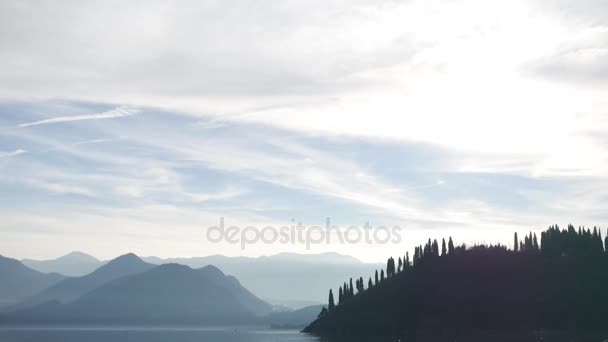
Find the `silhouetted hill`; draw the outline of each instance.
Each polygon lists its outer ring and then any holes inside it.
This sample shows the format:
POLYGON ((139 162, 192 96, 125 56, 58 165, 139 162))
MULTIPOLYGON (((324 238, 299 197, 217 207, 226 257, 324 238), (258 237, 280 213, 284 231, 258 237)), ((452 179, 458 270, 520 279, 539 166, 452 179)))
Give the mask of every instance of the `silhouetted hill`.
POLYGON ((316 319, 318 314, 323 306, 321 305, 312 305, 297 310, 284 312, 273 312, 267 317, 267 321, 275 328, 297 328, 301 329, 316 319))
POLYGON ((271 306, 255 296, 243 287, 234 277, 226 276, 213 265, 194 270, 187 266, 175 264, 165 264, 143 273, 121 278, 101 286, 69 304, 63 305, 48 302, 43 305, 6 315, 1 319, 5 322, 21 323, 110 324, 215 324, 251 322, 270 312, 271 306))
POLYGON ((20 260, 23 264, 35 270, 46 273, 55 272, 68 276, 72 276, 76 277, 85 275, 90 273, 101 266, 103 262, 87 254, 76 251, 52 260, 38 260, 26 259, 20 260))
POLYGON ((196 268, 208 265, 215 265, 228 274, 234 275, 248 289, 260 297, 274 304, 281 304, 292 303, 292 307, 299 302, 309 306, 311 302, 321 303, 326 300, 325 291, 330 287, 346 278, 353 277, 357 275, 369 273, 382 265, 364 263, 352 257, 335 253, 309 254, 282 253, 275 255, 255 258, 245 257, 229 257, 218 255, 205 257, 160 259, 155 257, 142 258, 149 262, 158 264, 167 263, 177 263, 196 268))
POLYGON ((56 301, 60 303, 69 303, 100 286, 113 280, 129 275, 141 273, 151 269, 156 266, 143 261, 134 254, 130 253, 116 258, 110 261, 93 272, 82 277, 70 278, 65 279, 18 304, 10 309, 13 310, 34 306, 49 301, 56 301))
POLYGON ((597 334, 605 339, 608 329, 606 322, 608 315, 608 254, 605 250, 599 232, 581 229, 577 233, 572 226, 566 232, 553 227, 541 235, 540 243, 535 235, 530 234, 520 245, 516 236, 513 251, 501 246, 454 247, 451 242, 439 252, 439 242, 433 241, 416 248, 413 265, 409 261, 409 257, 400 258, 397 267, 393 257, 388 260, 386 270, 381 270, 378 282, 374 274, 369 280, 357 279, 355 287, 350 280, 337 291, 338 305, 329 305, 304 331, 323 336, 338 338, 368 338, 392 340, 448 341, 459 340, 477 340, 476 336, 502 336, 511 336, 510 340, 528 340, 534 330, 557 331, 573 333, 597 334))
POLYGON ((64 277, 58 274, 46 274, 30 269, 17 260, 0 256, 0 307, 14 304, 62 280, 64 277))

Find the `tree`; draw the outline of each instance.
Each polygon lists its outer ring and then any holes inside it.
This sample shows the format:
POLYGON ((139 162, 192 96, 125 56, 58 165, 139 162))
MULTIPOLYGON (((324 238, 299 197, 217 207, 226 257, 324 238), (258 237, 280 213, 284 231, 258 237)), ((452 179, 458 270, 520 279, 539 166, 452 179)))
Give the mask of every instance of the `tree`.
POLYGON ((608 233, 607 231, 607 235, 606 235, 604 243, 605 247, 605 252, 608 253, 608 233))
POLYGON ((447 254, 447 249, 446 245, 445 238, 442 239, 441 256, 446 256, 447 254))
POLYGON ((412 264, 410 264, 409 252, 406 252, 405 260, 404 264, 404 268, 410 268, 408 267, 412 264))
POLYGON ((333 294, 332 289, 330 289, 329 292, 328 307, 329 311, 333 311, 335 307, 334 297, 333 294))
POLYGON ((438 243, 436 239, 434 239, 432 243, 432 255, 435 256, 439 256, 439 248, 438 243))
POLYGON ((536 234, 534 232, 533 239, 533 247, 535 252, 539 251, 540 250, 536 234))
POLYGON ((393 258, 391 257, 387 260, 387 264, 386 273, 387 277, 391 277, 395 272, 395 263, 393 258))
POLYGON ((368 289, 373 287, 372 279, 370 276, 368 283, 368 289))
POLYGON ((398 265, 397 272, 401 272, 403 265, 403 263, 401 257, 399 257, 398 260, 398 265))
POLYGON ((448 248, 448 253, 449 255, 453 255, 455 250, 454 245, 452 238, 453 237, 449 237, 448 248))
POLYGON ((376 269, 375 274, 375 285, 378 285, 379 281, 378 271, 376 269))
POLYGON ((339 303, 338 303, 339 305, 343 303, 344 299, 342 286, 340 286, 339 290, 339 294, 338 299, 339 297, 339 303))
POLYGON ((323 306, 320 313, 318 314, 317 318, 318 318, 322 317, 326 315, 328 311, 326 307, 324 306, 323 306))
POLYGON ((514 247, 513 247, 515 252, 518 252, 519 250, 519 248, 518 235, 516 231, 514 234, 514 247))
POLYGON ((380 281, 383 281, 385 277, 384 270, 381 270, 380 281))

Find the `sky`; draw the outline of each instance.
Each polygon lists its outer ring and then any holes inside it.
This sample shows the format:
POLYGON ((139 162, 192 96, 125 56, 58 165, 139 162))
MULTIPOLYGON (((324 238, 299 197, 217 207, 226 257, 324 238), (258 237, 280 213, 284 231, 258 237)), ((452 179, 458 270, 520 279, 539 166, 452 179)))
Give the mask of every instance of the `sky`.
POLYGON ((53 258, 78 249, 104 259, 131 251, 143 256, 265 255, 283 252, 316 253, 332 251, 352 255, 364 261, 380 261, 391 255, 401 255, 427 239, 453 236, 456 242, 510 244, 513 232, 539 231, 553 224, 600 227, 605 235, 608 211, 608 7, 603 0, 530 0, 494 1, 472 0, 150 1, 25 1, 1 1, 0 7, 0 254, 18 258, 53 258), (306 225, 324 224, 326 217, 341 227, 365 224, 402 227, 402 242, 386 244, 317 244, 308 249, 303 244, 254 244, 243 250, 239 244, 209 242, 205 230, 219 222, 222 216, 227 224, 241 226, 288 225, 301 220, 306 225))

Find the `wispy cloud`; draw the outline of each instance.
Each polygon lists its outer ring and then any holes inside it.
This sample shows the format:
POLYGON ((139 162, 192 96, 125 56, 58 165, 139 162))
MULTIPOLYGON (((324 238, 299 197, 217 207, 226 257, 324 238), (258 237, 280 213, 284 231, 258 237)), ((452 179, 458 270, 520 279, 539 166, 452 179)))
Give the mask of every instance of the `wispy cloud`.
POLYGON ((52 181, 28 177, 16 177, 7 176, 3 177, 0 177, 0 181, 5 181, 13 183, 20 183, 27 187, 43 190, 56 194, 73 195, 77 195, 89 197, 96 197, 97 195, 95 191, 87 187, 79 185, 65 183, 62 181, 52 181))
POLYGON ((17 125, 20 127, 24 127, 41 125, 75 121, 92 120, 109 119, 125 117, 133 115, 139 112, 139 110, 135 108, 125 107, 118 107, 111 110, 99 113, 88 114, 72 116, 57 117, 53 118, 36 121, 32 122, 24 123, 17 125))
POLYGON ((106 142, 110 142, 115 140, 117 139, 90 139, 92 140, 88 140, 77 142, 73 144, 74 146, 85 145, 102 143, 106 142))
POLYGON ((0 153, 0 158, 14 157, 15 156, 22 154, 27 153, 27 151, 22 149, 17 149, 17 150, 10 152, 6 152, 0 153))

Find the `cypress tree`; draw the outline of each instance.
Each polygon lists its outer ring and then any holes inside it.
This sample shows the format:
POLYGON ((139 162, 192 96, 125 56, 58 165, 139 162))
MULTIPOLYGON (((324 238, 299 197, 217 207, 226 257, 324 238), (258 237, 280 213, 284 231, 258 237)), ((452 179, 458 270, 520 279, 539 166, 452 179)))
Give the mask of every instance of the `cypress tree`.
POLYGON ((334 298, 333 293, 331 288, 329 291, 328 307, 329 311, 330 311, 334 310, 335 306, 334 298))
POLYGON ((378 285, 379 281, 378 271, 376 269, 375 274, 375 285, 378 285))
POLYGON ((435 256, 439 256, 439 248, 438 243, 436 239, 434 239, 432 243, 432 255, 435 256))
POLYGON ((385 270, 381 270, 380 281, 384 281, 385 276, 384 271, 385 270))
POLYGON ((441 254, 441 256, 446 256, 447 254, 447 249, 445 240, 443 237, 442 241, 441 254))
POLYGON ((351 297, 355 295, 354 294, 353 281, 351 277, 350 280, 349 294, 351 297))
POLYGON ((373 287, 372 279, 370 276, 368 283, 368 289, 373 287))
POLYGON ((403 267, 408 267, 409 269, 410 263, 409 252, 406 252, 405 262, 405 266, 403 267))
POLYGON ((515 252, 518 252, 519 250, 519 248, 518 235, 516 231, 514 234, 514 247, 513 247, 515 252))
POLYGON ((454 245, 452 238, 453 237, 449 237, 448 248, 448 253, 449 255, 453 255, 455 250, 454 245))
POLYGON ((395 272, 395 263, 393 258, 391 257, 387 260, 387 264, 386 273, 387 277, 391 277, 395 272))
POLYGON ((605 250, 607 254, 608 252, 608 232, 605 238, 604 244, 605 246, 605 250))
POLYGON ((398 260, 398 265, 397 272, 401 272, 401 271, 403 267, 403 263, 401 257, 399 257, 398 260))
POLYGON ((536 234, 534 232, 533 239, 533 245, 534 251, 538 251, 540 250, 536 234))
POLYGON ((423 257, 427 257, 431 255, 432 251, 432 242, 430 238, 429 238, 427 242, 424 247, 423 252, 423 257))
POLYGON ((342 286, 340 286, 339 291, 339 303, 338 303, 339 305, 343 303, 344 299, 343 295, 343 291, 342 286))

